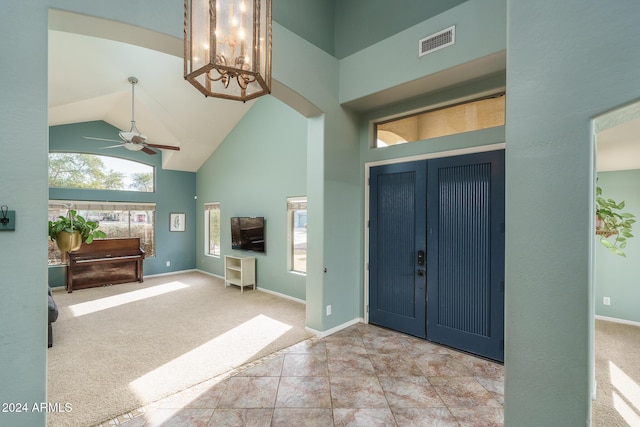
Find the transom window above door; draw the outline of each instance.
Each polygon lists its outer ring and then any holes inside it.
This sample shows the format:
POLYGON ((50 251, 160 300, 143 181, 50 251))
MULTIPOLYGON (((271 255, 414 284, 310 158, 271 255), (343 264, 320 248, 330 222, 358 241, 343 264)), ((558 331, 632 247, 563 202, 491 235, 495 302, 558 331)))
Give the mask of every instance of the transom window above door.
POLYGON ((458 104, 451 105, 377 123, 374 124, 375 136, 374 148, 378 148, 391 146, 483 129, 505 125, 505 93, 500 93, 488 97, 458 104))

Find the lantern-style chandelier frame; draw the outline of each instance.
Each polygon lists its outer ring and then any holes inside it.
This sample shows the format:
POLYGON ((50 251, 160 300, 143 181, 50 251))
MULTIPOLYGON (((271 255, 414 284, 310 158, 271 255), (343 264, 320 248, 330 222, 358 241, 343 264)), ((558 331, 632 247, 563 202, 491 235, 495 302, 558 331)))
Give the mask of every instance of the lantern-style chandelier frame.
POLYGON ((271 33, 272 29, 271 0, 184 0, 184 78, 206 96, 245 101, 270 93, 271 89, 271 33))

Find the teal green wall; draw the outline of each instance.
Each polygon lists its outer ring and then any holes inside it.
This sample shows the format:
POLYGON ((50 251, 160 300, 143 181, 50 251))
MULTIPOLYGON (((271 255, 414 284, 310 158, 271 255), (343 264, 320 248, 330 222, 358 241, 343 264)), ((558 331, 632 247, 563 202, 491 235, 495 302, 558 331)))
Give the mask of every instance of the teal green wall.
MULTIPOLYGON (((46 64, 47 38, 47 9, 40 4, 3 2, 0 25, 7 36, 0 38, 0 53, 5 59, 0 62, 0 147, 2 151, 0 158, 0 203, 15 211, 15 231, 0 233, 0 294, 4 304, 0 314, 0 382, 0 402, 46 402, 46 367, 47 315, 46 308, 47 258, 46 229, 47 189, 47 70, 46 64)), ((46 415, 39 413, 0 413, 0 424, 24 427, 45 426, 46 415)))
MULTIPOLYGON (((130 191, 118 191, 50 188, 49 195, 50 200, 73 200, 156 203, 155 233, 156 253, 155 257, 147 257, 144 262, 144 275, 152 275, 196 268, 196 218, 195 213, 196 173, 161 169, 162 155, 147 155, 141 151, 135 152, 120 148, 104 150, 99 147, 114 145, 110 142, 87 140, 84 136, 112 139, 118 135, 119 129, 101 121, 68 125, 55 126, 49 127, 49 148, 51 152, 82 152, 123 158, 147 164, 155 168, 155 191, 151 193, 130 191), (184 212, 186 216, 186 232, 169 232, 169 218, 170 212, 184 212), (170 267, 166 266, 166 261, 170 261, 170 267)), ((60 283, 56 280, 51 286, 62 286, 64 282, 60 283)), ((57 276, 56 272, 51 272, 49 278, 53 279, 57 276)))
MULTIPOLYGON (((408 28, 418 24, 466 1, 467 0, 432 0, 427 2, 423 0, 403 0, 390 4, 388 0, 273 0, 273 20, 294 33, 328 53, 340 59, 344 58, 368 47, 408 28)), ((417 53, 418 38, 412 46, 417 53)), ((432 33, 424 33, 420 38, 430 35, 432 33)), ((444 29, 444 27, 433 31, 434 32, 444 29)))
MULTIPOLYGON (((46 308, 47 266, 45 261, 47 256, 46 228, 48 191, 47 178, 48 128, 47 35, 49 6, 112 19, 166 33, 178 38, 182 37, 183 3, 172 0, 130 2, 126 0, 107 2, 78 2, 74 0, 44 0, 36 2, 13 2, 3 1, 0 22, 4 35, 0 40, 0 49, 3 59, 0 63, 0 146, 2 150, 0 157, 0 202, 16 212, 16 231, 0 233, 0 243, 3 249, 0 258, 0 293, 4 306, 0 313, 0 367, 0 402, 25 402, 29 404, 47 402, 46 383, 46 355, 47 317, 46 308)), ((46 413, 30 412, 26 413, 0 413, 0 424, 18 427, 46 426, 46 413)))
MULTIPOLYGON (((419 24, 437 15, 466 1, 467 0, 404 0, 392 2, 385 0, 334 0, 335 6, 335 56, 340 59, 362 50, 395 34, 401 32, 411 26, 419 24)), ((418 40, 433 33, 445 29, 449 24, 430 33, 425 33, 414 41, 412 47, 417 53, 418 40)))
POLYGON ((256 279, 259 287, 305 301, 305 276, 289 272, 287 266, 287 197, 306 195, 306 154, 307 120, 274 97, 269 96, 260 98, 200 169, 197 174, 197 219, 195 225, 197 232, 196 244, 199 269, 224 277, 224 255, 256 256, 256 279), (266 221, 266 254, 231 250, 230 219, 234 216, 264 216, 266 221), (204 227, 204 203, 219 202, 221 206, 221 257, 205 256, 204 227))
MULTIPOLYGON (((516 426, 583 426, 589 422, 593 350, 593 296, 590 259, 592 243, 594 184, 590 119, 638 96, 640 60, 638 49, 640 4, 631 0, 612 2, 532 2, 524 0, 482 1, 470 0, 453 8, 473 34, 477 25, 487 32, 476 41, 486 54, 504 49, 505 33, 507 44, 507 261, 505 377, 505 424, 516 426)), ((0 258, 2 305, 0 313, 0 366, 12 366, 0 371, 0 402, 46 402, 46 265, 32 262, 46 257, 47 160, 47 10, 54 7, 114 20, 182 38, 183 2, 172 0, 81 2, 74 0, 45 0, 37 2, 3 2, 0 74, 0 144, 3 150, 0 159, 0 202, 16 212, 16 231, 0 233, 0 243, 7 249, 0 258)), ((307 325, 323 332, 359 316, 362 284, 362 231, 362 206, 343 202, 360 200, 364 191, 358 134, 362 122, 339 106, 341 100, 358 99, 474 58, 464 54, 433 66, 414 67, 393 59, 396 52, 407 56, 423 30, 436 29, 437 18, 377 43, 358 66, 358 53, 344 58, 345 64, 275 23, 273 78, 315 106, 321 112, 307 119, 307 187, 310 223, 309 240, 310 272, 307 277, 307 325), (334 304, 333 316, 324 316, 324 305, 334 304), (383 65, 402 64, 391 72, 383 65), (380 55, 379 46, 393 58, 380 55), (350 75, 341 77, 341 67, 350 75)), ((46 413, 24 414, 0 414, 1 423, 14 426, 44 426, 46 413)))
MULTIPOLYGON (((340 86, 339 99, 341 103, 349 103, 372 94, 398 86, 429 75, 436 75, 445 70, 502 52, 506 49, 506 15, 505 0, 469 0, 453 8, 387 38, 340 61, 340 86), (418 41, 426 36, 456 24, 456 41, 454 45, 422 57, 418 57, 418 41)), ((404 98, 412 97, 409 92, 404 98)), ((443 75, 438 79, 447 80, 443 75)))
POLYGON ((638 97, 640 58, 638 40, 640 36, 640 3, 629 0, 605 3, 570 0, 559 2, 534 2, 523 0, 507 0, 507 56, 506 245, 505 426, 582 426, 590 424, 593 381, 593 306, 592 249, 595 242, 594 225, 595 164, 592 119, 638 97))
POLYGON ((274 24, 273 44, 274 48, 274 58, 278 56, 296 58, 296 67, 288 67, 286 60, 273 64, 274 77, 314 106, 320 113, 309 118, 307 132, 308 259, 307 265, 306 314, 307 327, 319 331, 326 331, 358 318, 362 310, 359 306, 362 281, 361 269, 358 265, 361 246, 360 236, 354 232, 361 223, 360 208, 356 202, 360 196, 362 183, 358 166, 359 158, 357 135, 357 118, 338 105, 339 67, 338 60, 279 25, 274 24), (326 316, 325 307, 332 304, 332 315, 326 316))
MULTIPOLYGON (((637 306, 640 299, 640 226, 637 222, 634 226, 634 238, 630 239, 625 250, 626 258, 614 254, 600 244, 596 244, 596 256, 595 299, 596 315, 609 317, 627 321, 640 322, 640 311, 637 306), (610 297, 611 305, 607 306, 603 305, 603 297, 610 297)), ((640 221, 640 170, 624 170, 626 171, 604 172, 598 172, 598 183, 601 187, 606 198, 612 198, 619 202, 624 200, 626 205, 624 211, 634 214, 640 221)))
POLYGON ((335 50, 334 27, 334 0, 272 0, 272 7, 273 21, 274 21, 328 53, 334 56, 335 50))

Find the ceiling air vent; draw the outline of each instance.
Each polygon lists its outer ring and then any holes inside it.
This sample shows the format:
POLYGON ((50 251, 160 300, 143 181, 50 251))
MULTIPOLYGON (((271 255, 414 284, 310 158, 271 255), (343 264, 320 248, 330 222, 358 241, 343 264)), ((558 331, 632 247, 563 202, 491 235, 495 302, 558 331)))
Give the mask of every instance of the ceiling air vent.
POLYGON ((419 57, 423 56, 427 54, 454 44, 455 42, 455 25, 448 28, 424 38, 419 41, 419 57))

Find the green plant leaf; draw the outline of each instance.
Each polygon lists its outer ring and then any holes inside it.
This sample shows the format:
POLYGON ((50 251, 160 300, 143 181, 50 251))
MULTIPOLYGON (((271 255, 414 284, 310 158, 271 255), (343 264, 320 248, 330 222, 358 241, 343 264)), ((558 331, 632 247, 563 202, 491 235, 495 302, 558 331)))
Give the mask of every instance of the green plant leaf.
POLYGON ((615 246, 610 241, 605 238, 601 238, 600 242, 601 240, 602 245, 608 248, 612 248, 615 246))
POLYGON ((626 254, 620 250, 616 248, 614 248, 614 252, 615 254, 626 258, 626 254))

